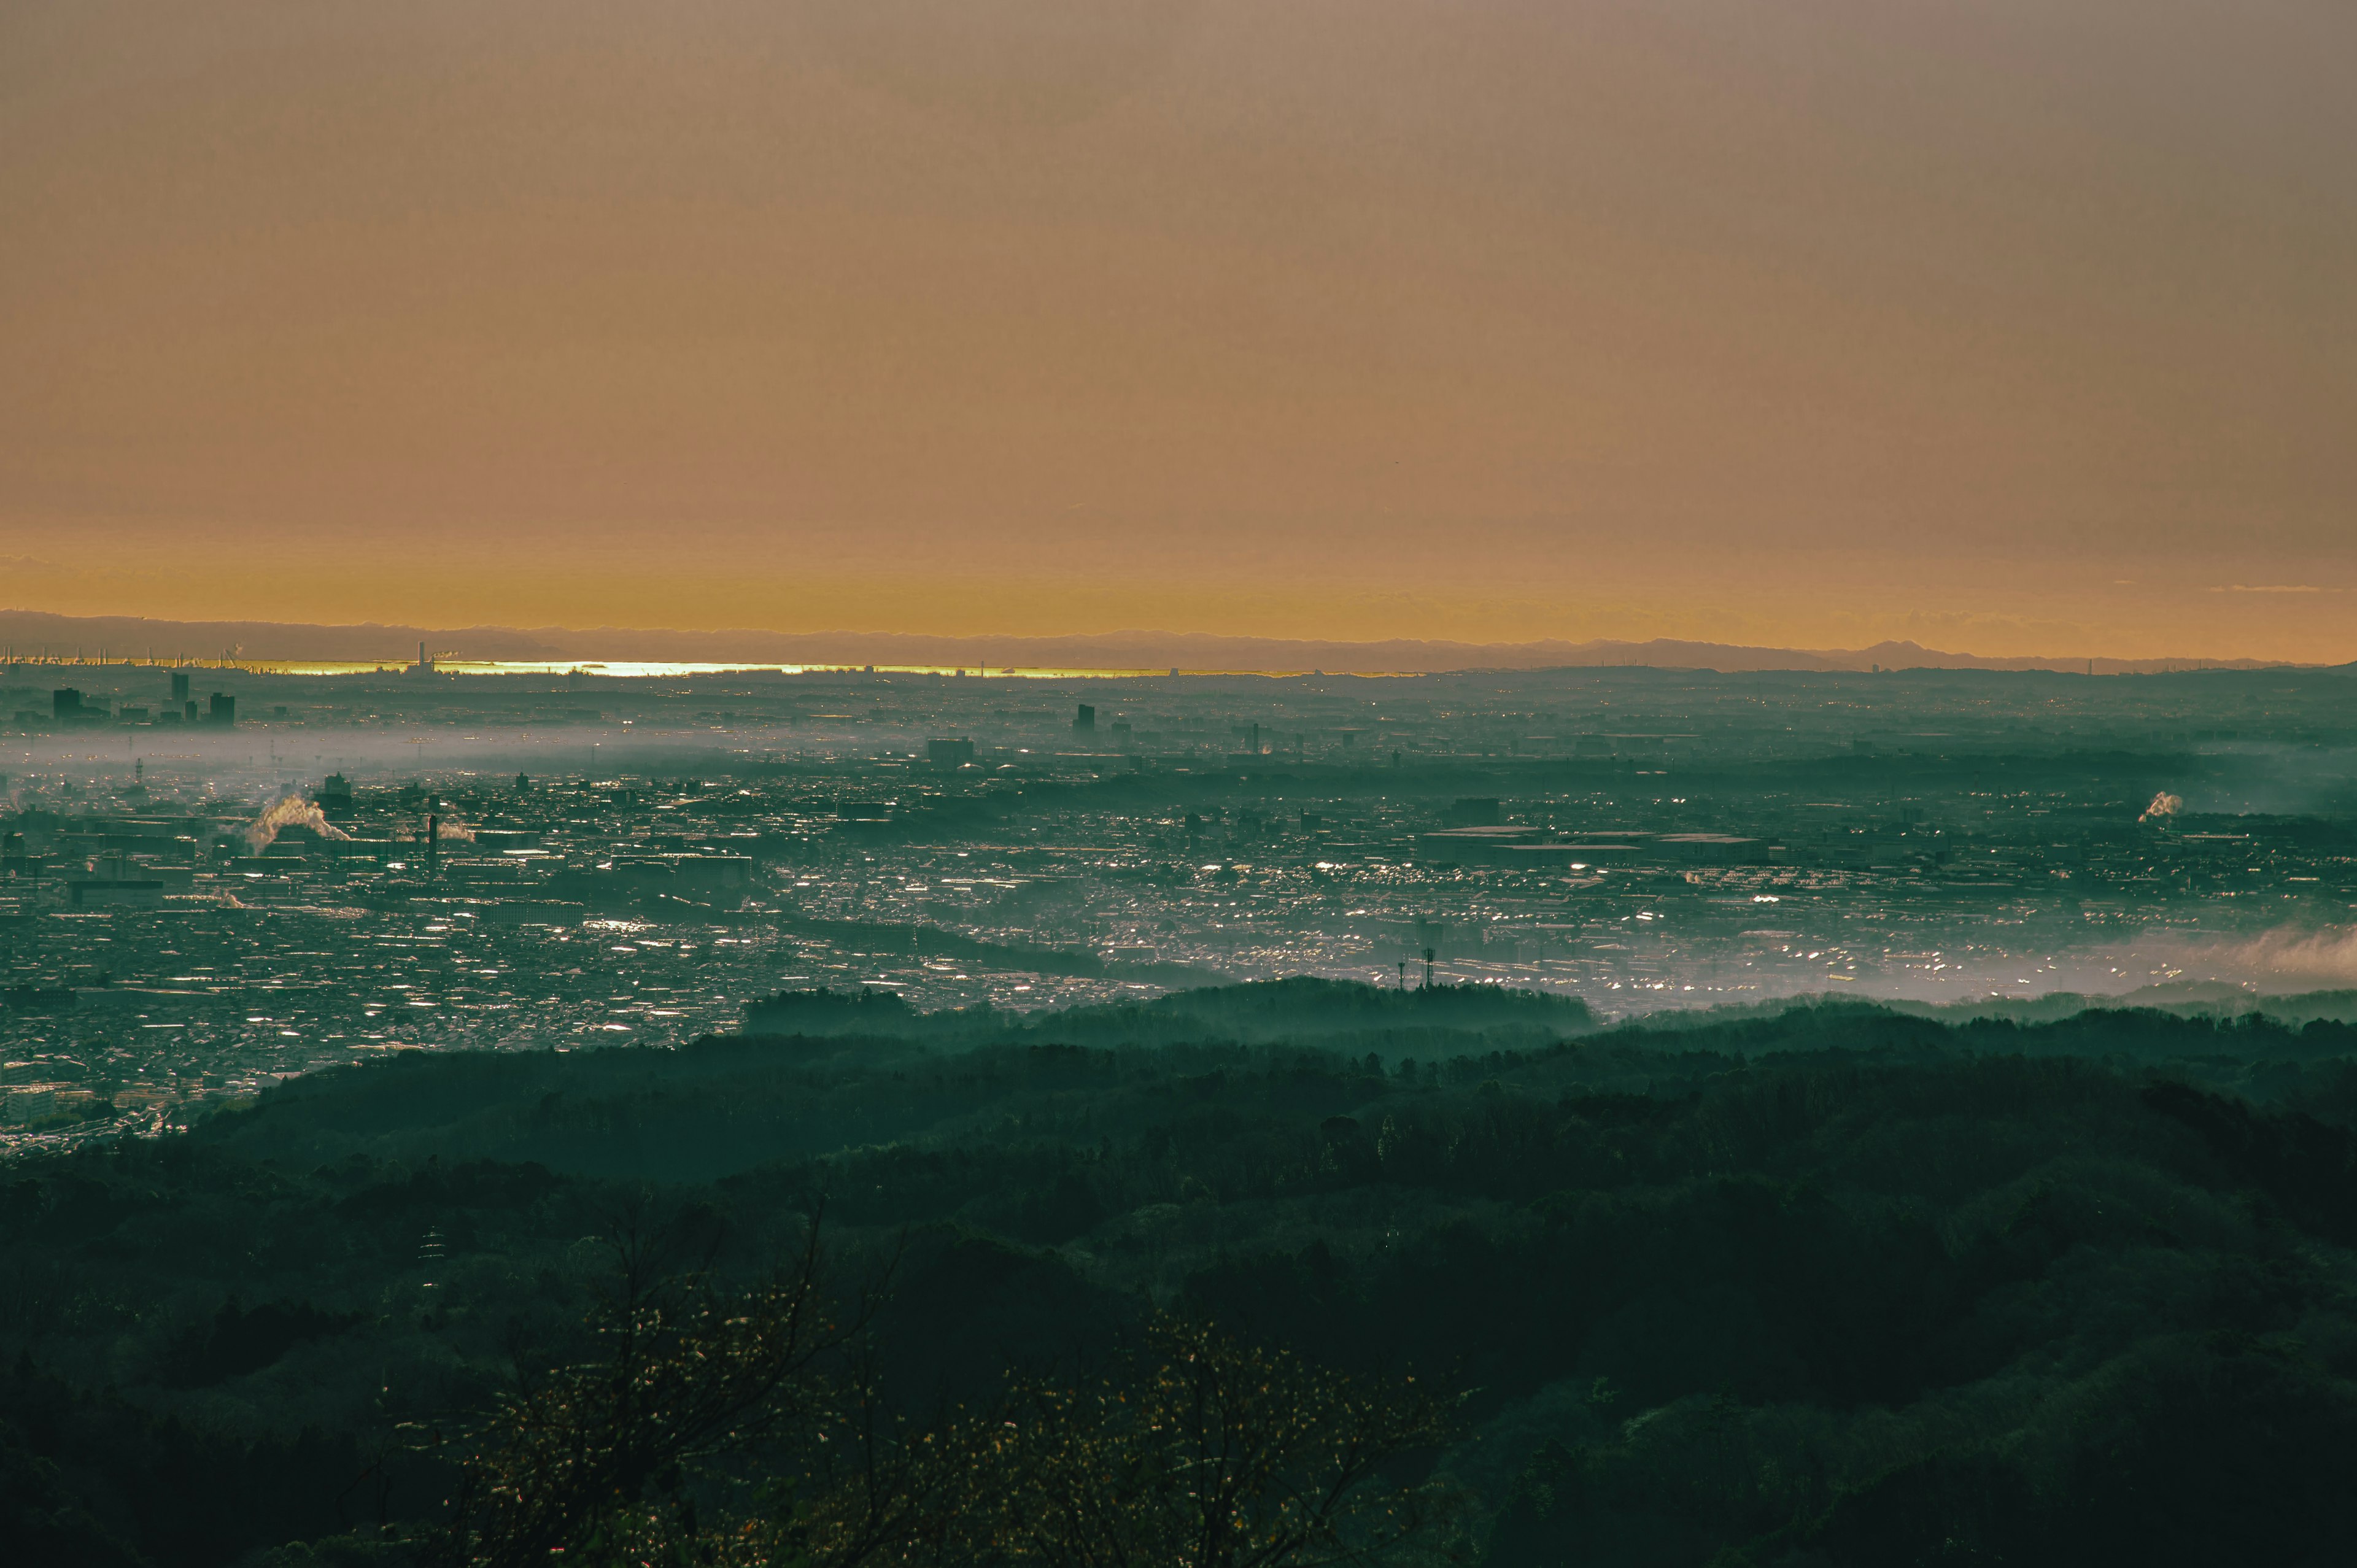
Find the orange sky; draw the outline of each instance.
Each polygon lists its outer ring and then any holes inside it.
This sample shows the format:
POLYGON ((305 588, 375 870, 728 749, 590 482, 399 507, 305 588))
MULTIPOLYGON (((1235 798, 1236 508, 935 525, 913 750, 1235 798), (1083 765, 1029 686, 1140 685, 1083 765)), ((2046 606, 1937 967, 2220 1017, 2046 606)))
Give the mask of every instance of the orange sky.
POLYGON ((195 618, 1053 633, 1135 627, 1322 638, 1682 636, 1824 647, 1899 636, 1970 652, 2357 659, 2357 7, 2340 0, 726 0, 9 1, 0 20, 0 606, 195 618))

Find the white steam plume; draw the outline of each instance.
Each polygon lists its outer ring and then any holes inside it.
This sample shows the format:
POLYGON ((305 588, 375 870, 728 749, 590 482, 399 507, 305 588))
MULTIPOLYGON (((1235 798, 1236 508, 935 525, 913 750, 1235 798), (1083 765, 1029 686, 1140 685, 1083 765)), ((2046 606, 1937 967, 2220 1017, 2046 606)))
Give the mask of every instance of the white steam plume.
POLYGON ((296 824, 309 828, 323 838, 342 840, 350 836, 328 822, 314 800, 299 795, 288 795, 272 803, 262 814, 243 830, 252 855, 263 854, 283 828, 296 824))

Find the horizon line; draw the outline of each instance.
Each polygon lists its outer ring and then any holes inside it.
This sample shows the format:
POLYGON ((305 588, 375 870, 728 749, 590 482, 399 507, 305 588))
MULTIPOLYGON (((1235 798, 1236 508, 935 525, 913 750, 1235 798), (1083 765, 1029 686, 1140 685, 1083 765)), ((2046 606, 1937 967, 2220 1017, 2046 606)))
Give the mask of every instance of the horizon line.
MULTIPOLYGON (((2356 659, 2307 660, 2229 654, 1975 653, 1892 637, 1852 648, 1729 641, 1694 637, 1555 637, 1500 640, 1406 635, 1348 638, 1127 627, 1113 630, 1016 634, 834 628, 806 632, 759 627, 575 626, 488 623, 440 628, 393 621, 321 622, 241 618, 185 618, 130 614, 80 615, 20 606, 0 607, 0 622, 12 618, 70 623, 125 623, 165 629, 250 628, 326 638, 382 633, 435 638, 613 637, 696 639, 763 639, 805 645, 830 641, 965 645, 975 651, 963 664, 1030 670, 1074 667, 1066 660, 1003 660, 986 657, 987 649, 1133 643, 1227 644, 1341 650, 1410 648, 1514 654, 1667 650, 1828 660, 1912 655, 1953 662, 1902 665, 1898 669, 2080 669, 2109 665, 2114 672, 2179 672, 2175 669, 2324 670, 2349 667, 2356 659)), ((433 657, 471 663, 578 663, 791 664, 883 668, 888 660, 864 657, 765 659, 745 654, 670 658, 581 649, 535 648, 542 659, 436 650, 433 657)), ((210 655, 174 650, 168 660, 193 666, 271 663, 398 664, 410 658, 407 649, 380 656, 298 651, 250 655, 234 647, 210 655)), ((1360 671, 1255 664, 1179 667, 1185 673, 1398 674, 1455 672, 1494 666, 1454 663, 1444 671, 1388 666, 1360 671)), ((1097 667, 1147 674, 1174 667, 1167 659, 1141 659, 1097 667)), ((910 669, 961 663, 961 660, 909 660, 910 669)), ((0 655, 9 662, 42 662, 17 655, 13 640, 0 655)), ((124 662, 167 662, 153 648, 124 662)), ((1522 669, 1612 667, 1566 662, 1522 669)), ((1659 668, 1705 668, 1679 662, 1659 668)))

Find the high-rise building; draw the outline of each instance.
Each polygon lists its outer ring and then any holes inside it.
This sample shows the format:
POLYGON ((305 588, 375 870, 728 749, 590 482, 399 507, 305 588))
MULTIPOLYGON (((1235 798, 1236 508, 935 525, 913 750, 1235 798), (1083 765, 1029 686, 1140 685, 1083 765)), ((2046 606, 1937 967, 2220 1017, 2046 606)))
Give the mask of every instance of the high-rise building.
POLYGON ((1095 726, 1095 711, 1093 705, 1087 703, 1078 704, 1072 726, 1075 731, 1093 731, 1095 726))
POLYGON ((208 722, 220 726, 233 726, 236 722, 235 711, 236 700, 233 694, 214 692, 210 697, 208 722))

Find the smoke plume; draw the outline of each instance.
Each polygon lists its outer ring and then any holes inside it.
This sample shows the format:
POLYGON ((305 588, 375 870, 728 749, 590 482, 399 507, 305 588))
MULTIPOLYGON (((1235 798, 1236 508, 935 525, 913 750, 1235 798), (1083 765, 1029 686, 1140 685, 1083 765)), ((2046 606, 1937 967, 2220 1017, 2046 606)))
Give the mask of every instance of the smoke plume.
POLYGON ((272 803, 244 832, 251 854, 262 855, 284 828, 294 825, 307 827, 322 838, 343 840, 350 836, 329 822, 315 801, 300 795, 288 795, 272 803))
POLYGON ((2158 793, 2139 818, 2140 822, 2164 822, 2179 814, 2183 811, 2184 803, 2182 797, 2164 790, 2158 793))

